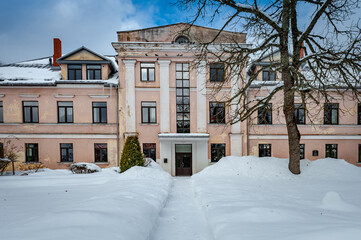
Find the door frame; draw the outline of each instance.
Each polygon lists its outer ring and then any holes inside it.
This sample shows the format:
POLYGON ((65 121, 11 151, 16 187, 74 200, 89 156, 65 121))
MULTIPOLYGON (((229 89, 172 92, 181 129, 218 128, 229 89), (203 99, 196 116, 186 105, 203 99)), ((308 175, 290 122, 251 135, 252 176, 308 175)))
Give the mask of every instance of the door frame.
MULTIPOLYGON (((175 162, 174 160, 175 168, 175 176, 191 176, 193 173, 193 144, 189 144, 185 143, 183 144, 175 144, 174 146, 175 152, 174 150, 175 162), (188 174, 180 173, 177 167, 177 157, 178 153, 179 155, 184 154, 188 154, 190 157, 190 174, 188 174), (180 152, 176 152, 176 145, 190 145, 191 147, 191 152, 185 153, 180 152)), ((183 161, 183 156, 182 159, 183 161)))

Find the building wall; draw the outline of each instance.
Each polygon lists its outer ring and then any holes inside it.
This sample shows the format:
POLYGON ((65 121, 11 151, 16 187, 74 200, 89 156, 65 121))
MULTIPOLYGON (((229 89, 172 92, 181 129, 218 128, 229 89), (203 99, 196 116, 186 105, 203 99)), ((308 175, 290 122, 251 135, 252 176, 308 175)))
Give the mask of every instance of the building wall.
POLYGON ((69 164, 60 163, 60 143, 73 143, 74 158, 74 162, 94 162, 94 143, 107 143, 108 153, 108 164, 103 164, 100 166, 117 166, 117 151, 116 90, 100 85, 78 84, 72 84, 68 85, 59 85, 55 87, 0 87, 0 93, 5 95, 0 100, 3 101, 4 123, 0 123, 0 135, 2 139, 8 139, 20 149, 19 165, 25 161, 25 143, 38 143, 39 151, 39 161, 49 168, 68 168, 69 164), (39 123, 23 123, 23 110, 22 101, 38 101, 39 123), (58 112, 57 101, 73 101, 73 118, 74 123, 58 123, 58 112), (92 114, 92 102, 107 102, 107 124, 94 124, 92 114))

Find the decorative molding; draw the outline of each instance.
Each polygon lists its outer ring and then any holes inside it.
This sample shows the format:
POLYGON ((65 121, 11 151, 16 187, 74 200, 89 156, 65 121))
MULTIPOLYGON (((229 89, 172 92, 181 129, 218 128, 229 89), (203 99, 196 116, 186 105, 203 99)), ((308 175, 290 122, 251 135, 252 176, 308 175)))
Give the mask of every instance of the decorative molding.
POLYGON ((24 98, 39 98, 40 96, 40 94, 19 94, 19 97, 24 98))
POLYGON ((158 60, 158 62, 161 68, 162 67, 169 67, 169 64, 172 62, 169 60, 158 60))
MULTIPOLYGON (((301 138, 301 140, 354 140, 361 139, 361 135, 302 135, 301 138)), ((287 140, 289 136, 285 135, 250 135, 249 138, 251 140, 287 140)))
POLYGON ((124 59, 123 62, 127 67, 135 66, 134 65, 136 62, 136 60, 126 59, 124 59))
POLYGON ((39 139, 52 139, 50 138, 57 139, 106 139, 116 139, 118 135, 114 134, 108 134, 110 135, 102 134, 65 134, 61 133, 63 134, 0 134, 0 138, 6 138, 10 136, 13 137, 21 139, 34 139, 32 138, 39 139))
POLYGON ((111 96, 109 95, 87 95, 91 98, 108 98, 111 96))
POLYGON ((74 98, 75 95, 73 94, 54 94, 53 96, 56 98, 74 98))

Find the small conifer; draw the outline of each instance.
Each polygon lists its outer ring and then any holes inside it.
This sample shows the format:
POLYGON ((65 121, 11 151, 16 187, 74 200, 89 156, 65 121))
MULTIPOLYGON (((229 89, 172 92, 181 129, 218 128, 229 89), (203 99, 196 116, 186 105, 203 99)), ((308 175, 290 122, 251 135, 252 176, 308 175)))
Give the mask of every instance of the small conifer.
POLYGON ((120 162, 120 171, 123 172, 134 166, 144 166, 144 161, 139 142, 138 137, 139 136, 128 136, 125 143, 122 154, 120 162))

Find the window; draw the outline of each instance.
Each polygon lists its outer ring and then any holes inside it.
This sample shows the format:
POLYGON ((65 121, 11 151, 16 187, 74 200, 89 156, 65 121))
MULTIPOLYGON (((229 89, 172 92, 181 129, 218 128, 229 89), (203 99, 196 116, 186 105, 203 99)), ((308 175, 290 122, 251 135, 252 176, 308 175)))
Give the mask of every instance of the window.
POLYGON ((276 73, 273 71, 267 70, 263 70, 262 77, 263 81, 275 81, 276 79, 276 73))
POLYGON ((259 108, 258 113, 258 124, 272 124, 272 104, 270 103, 266 106, 262 106, 264 107, 259 108))
POLYGON ((0 158, 4 158, 5 153, 4 152, 4 144, 2 143, 0 143, 0 158))
POLYGON ((337 149, 338 145, 336 144, 326 144, 326 158, 337 158, 337 149))
POLYGON ((94 162, 107 162, 107 144, 101 143, 95 143, 94 145, 94 149, 95 155, 94 162))
POLYGON ((271 144, 259 144, 259 157, 271 157, 271 144))
POLYGON ((38 106, 38 102, 36 101, 23 101, 23 122, 26 123, 38 123, 39 121, 38 106))
POLYGON ((223 157, 225 157, 226 153, 226 152, 225 148, 226 144, 211 144, 211 162, 217 162, 223 157))
POLYGON ((303 159, 305 159, 305 144, 300 144, 300 157, 301 161, 303 159))
POLYGON ((141 102, 142 118, 142 123, 156 123, 156 102, 141 102))
POLYGON ((305 122, 305 109, 303 104, 295 104, 295 113, 296 123, 299 124, 305 124, 306 120, 305 122))
POLYGON ((188 38, 184 36, 182 36, 178 37, 175 41, 177 43, 182 44, 186 43, 190 43, 190 42, 188 38))
POLYGON ((211 102, 209 103, 210 119, 210 123, 220 123, 224 124, 225 122, 225 104, 222 102, 211 102))
POLYGON ((190 91, 189 68, 189 63, 176 63, 176 111, 177 111, 176 115, 177 123, 177 133, 190 133, 190 91))
POLYGON ((358 124, 361 125, 361 105, 359 102, 358 107, 358 124))
POLYGON ((358 147, 358 163, 361 163, 361 144, 359 144, 358 147))
POLYGON ((26 152, 26 157, 25 162, 37 162, 39 161, 38 152, 38 144, 36 143, 27 143, 29 144, 25 144, 26 152))
POLYGON ((338 116, 339 104, 337 103, 326 103, 324 106, 324 124, 338 125, 338 116))
POLYGON ((155 63, 141 63, 141 81, 147 81, 151 82, 155 81, 155 63))
POLYGON ((143 154, 144 154, 146 158, 150 158, 154 160, 155 162, 156 160, 156 144, 154 143, 143 143, 143 154))
POLYGON ((3 117, 3 103, 4 102, 0 101, 0 123, 3 123, 4 122, 3 117))
POLYGON ((82 65, 80 65, 68 64, 68 80, 81 80, 82 78, 82 65))
POLYGON ((94 102, 92 103, 93 109, 93 123, 107 123, 107 103, 105 102, 94 102))
POLYGON ((92 80, 99 80, 103 79, 101 77, 101 65, 89 65, 85 66, 87 67, 87 79, 92 80))
POLYGON ((73 102, 58 102, 58 123, 73 123, 73 102))
POLYGON ((60 146, 60 148, 61 162, 73 162, 73 144, 71 143, 61 143, 60 146))
POLYGON ((212 63, 214 64, 210 64, 210 81, 213 82, 223 82, 224 80, 224 64, 220 63, 212 63))

